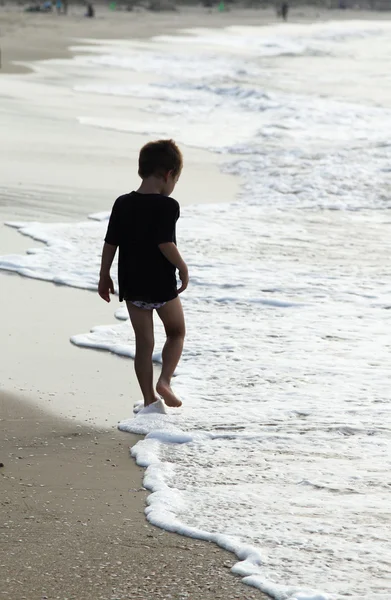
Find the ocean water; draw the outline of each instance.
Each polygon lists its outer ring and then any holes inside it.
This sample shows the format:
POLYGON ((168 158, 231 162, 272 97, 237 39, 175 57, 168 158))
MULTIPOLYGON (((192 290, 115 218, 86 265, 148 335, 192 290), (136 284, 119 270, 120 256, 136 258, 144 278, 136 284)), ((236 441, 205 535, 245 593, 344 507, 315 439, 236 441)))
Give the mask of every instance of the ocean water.
MULTIPOLYGON (((72 75, 74 93, 106 96, 108 109, 113 96, 126 96, 143 107, 143 122, 122 115, 78 116, 83 125, 175 138, 183 145, 197 146, 224 155, 224 170, 240 177, 240 194, 234 203, 184 207, 178 227, 178 244, 189 265, 192 283, 183 298, 188 327, 187 345, 173 385, 185 404, 182 409, 124 415, 121 429, 147 434, 131 451, 139 464, 146 467, 144 484, 152 492, 148 499, 147 519, 166 529, 213 541, 238 554, 235 573, 276 600, 391 600, 390 472, 391 462, 390 348, 391 300, 390 256, 391 92, 390 84, 391 26, 386 22, 333 22, 324 24, 193 30, 174 37, 162 36, 146 42, 110 42, 90 48, 78 47, 76 59, 61 63, 60 68, 72 75)), ((0 268, 85 289, 96 289, 101 244, 109 214, 96 214, 77 224, 11 223, 24 234, 47 243, 23 256, 0 257, 0 268)), ((73 343, 133 357, 133 335, 122 307, 109 326, 98 325, 90 332, 73 336, 73 343)), ((163 335, 158 323, 155 361, 159 361, 163 335)))

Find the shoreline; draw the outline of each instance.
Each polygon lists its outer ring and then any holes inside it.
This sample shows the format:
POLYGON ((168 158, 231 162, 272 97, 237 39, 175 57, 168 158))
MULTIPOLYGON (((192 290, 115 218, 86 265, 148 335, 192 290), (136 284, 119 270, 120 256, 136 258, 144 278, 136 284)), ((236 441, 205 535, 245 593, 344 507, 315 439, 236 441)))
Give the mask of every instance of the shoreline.
MULTIPOLYGON (((267 596, 243 584, 241 578, 229 572, 238 558, 214 544, 176 535, 148 524, 144 510, 149 493, 142 487, 145 470, 138 467, 127 449, 141 438, 117 431, 116 422, 130 416, 139 393, 132 362, 109 353, 77 348, 69 342, 70 336, 105 322, 114 322, 115 301, 109 307, 90 292, 24 277, 8 272, 0 272, 1 286, 7 293, 0 296, 1 327, 7 351, 0 365, 0 400, 2 437, 0 441, 0 475, 5 479, 0 498, 6 517, 1 557, 3 571, 7 574, 0 591, 6 597, 39 600, 43 597, 87 600, 191 598, 195 600, 262 600, 267 596)), ((1 155, 6 175, 0 190, 0 221, 73 221, 102 210, 109 210, 114 198, 107 200, 109 191, 124 185, 128 176, 128 164, 134 161, 143 136, 85 128, 67 115, 55 127, 30 112, 29 86, 44 85, 47 73, 37 74, 8 62, 12 74, 0 78, 0 88, 7 98, 0 119, 7 124, 9 142, 1 155), (101 154, 89 154, 105 144, 116 151, 110 157, 110 177, 100 171, 101 154), (72 149, 64 161, 62 144, 72 149), (26 134, 31 142, 27 153, 23 148, 26 134), (70 171, 73 175, 71 188, 68 179, 70 171), (13 94, 18 102, 16 111, 13 94)), ((187 170, 181 183, 189 192, 178 191, 182 205, 199 200, 203 177, 209 180, 214 201, 226 201, 237 193, 238 179, 219 172, 219 159, 211 160, 210 153, 189 148, 186 152, 187 170)), ((68 30, 63 38, 47 30, 47 15, 41 15, 22 31, 25 39, 19 59, 39 60, 57 56, 63 39, 69 45, 68 30), (49 43, 44 54, 29 51, 31 28, 43 44, 49 43), (48 37, 40 37, 40 18, 48 37)), ((0 253, 24 252, 41 244, 1 224, 0 253)), ((73 56, 68 49, 64 58, 73 56)), ((21 20, 32 16, 20 14, 21 20)), ((57 96, 63 101, 61 89, 57 96)))
POLYGON ((259 19, 261 24, 266 24, 276 20, 275 10, 267 9, 260 11, 252 9, 240 9, 223 13, 209 13, 201 7, 182 7, 177 11, 151 12, 141 8, 130 11, 110 11, 106 6, 98 6, 96 19, 84 19, 84 8, 71 5, 68 16, 59 16, 54 12, 49 14, 25 13, 18 7, 13 7, 10 11, 0 8, 0 15, 2 22, 0 41, 2 50, 2 64, 0 74, 27 74, 33 72, 33 67, 25 63, 56 59, 71 59, 75 54, 69 47, 83 39, 83 44, 110 39, 123 40, 129 39, 131 27, 131 39, 147 39, 154 35, 154 30, 159 29, 162 34, 173 35, 182 29, 205 26, 205 19, 208 19, 207 27, 223 27, 229 25, 234 13, 239 24, 250 24, 255 17, 259 19), (27 42, 21 46, 18 37, 21 32, 27 33, 27 42), (115 26, 115 31, 110 29, 115 26))
POLYGON ((140 482, 144 471, 131 460, 127 448, 129 443, 136 443, 138 437, 115 430, 104 430, 76 424, 49 414, 30 403, 0 391, 1 426, 0 451, 0 476, 3 482, 0 499, 4 517, 0 555, 3 574, 0 592, 4 598, 37 600, 47 599, 104 600, 190 598, 194 600, 259 600, 266 597, 256 590, 243 585, 240 578, 229 572, 236 560, 233 555, 213 545, 160 530, 148 523, 143 512, 148 493, 140 482))
MULTIPOLYGON (((279 24, 284 25, 277 16, 274 7, 263 7, 258 9, 235 6, 224 12, 211 11, 199 6, 180 6, 177 11, 152 12, 137 6, 133 11, 110 11, 107 7, 98 5, 96 18, 87 20, 84 16, 85 8, 71 5, 67 17, 55 14, 26 13, 18 6, 10 6, 0 7, 0 33, 1 63, 0 74, 14 75, 32 73, 34 68, 28 63, 56 59, 71 59, 75 53, 69 48, 82 39, 84 44, 111 39, 121 40, 132 39, 146 39, 155 36, 157 28, 163 35, 174 35, 184 29, 197 28, 222 28, 230 26, 234 20, 234 26, 279 24), (21 44, 19 35, 23 33, 23 43, 21 44)), ((386 12, 355 9, 327 9, 311 5, 291 7, 288 24, 297 23, 326 22, 332 20, 389 20, 390 16, 386 12)))

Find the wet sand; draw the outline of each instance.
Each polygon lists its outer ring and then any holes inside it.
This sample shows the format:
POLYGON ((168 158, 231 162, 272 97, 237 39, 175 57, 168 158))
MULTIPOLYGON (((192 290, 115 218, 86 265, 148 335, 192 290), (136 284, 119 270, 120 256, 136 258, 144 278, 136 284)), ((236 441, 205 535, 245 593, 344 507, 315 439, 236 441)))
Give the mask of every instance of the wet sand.
POLYGON ((137 437, 111 429, 93 428, 74 423, 43 411, 31 403, 0 391, 1 430, 0 441, 1 482, 0 503, 2 516, 0 554, 1 576, 0 597, 20 600, 65 599, 69 600, 160 599, 224 600, 237 599, 246 600, 263 598, 259 592, 245 586, 229 570, 234 562, 233 556, 212 545, 165 532, 148 524, 143 515, 147 494, 141 483, 143 471, 129 459, 128 445, 137 442, 137 437))

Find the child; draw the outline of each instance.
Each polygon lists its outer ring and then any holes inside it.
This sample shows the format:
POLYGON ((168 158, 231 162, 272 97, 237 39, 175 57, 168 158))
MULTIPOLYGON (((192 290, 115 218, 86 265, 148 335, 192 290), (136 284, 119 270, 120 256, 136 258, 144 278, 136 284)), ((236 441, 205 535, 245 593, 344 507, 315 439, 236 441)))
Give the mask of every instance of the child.
POLYGON ((114 204, 110 218, 102 254, 100 277, 98 292, 105 301, 110 302, 110 293, 115 293, 110 270, 116 251, 119 246, 118 276, 120 301, 125 300, 135 335, 136 351, 134 364, 145 407, 159 400, 154 390, 152 356, 154 345, 153 311, 155 308, 163 323, 167 337, 162 354, 162 371, 156 386, 156 393, 162 397, 167 406, 178 407, 182 404, 172 391, 170 384, 173 374, 181 356, 185 333, 185 326, 182 306, 178 295, 188 287, 188 269, 177 248, 175 230, 180 211, 178 202, 170 197, 180 176, 183 164, 182 154, 173 140, 159 140, 147 144, 140 150, 138 175, 143 179, 138 190, 119 197, 114 204), (181 286, 177 290, 176 269, 178 269, 181 286))

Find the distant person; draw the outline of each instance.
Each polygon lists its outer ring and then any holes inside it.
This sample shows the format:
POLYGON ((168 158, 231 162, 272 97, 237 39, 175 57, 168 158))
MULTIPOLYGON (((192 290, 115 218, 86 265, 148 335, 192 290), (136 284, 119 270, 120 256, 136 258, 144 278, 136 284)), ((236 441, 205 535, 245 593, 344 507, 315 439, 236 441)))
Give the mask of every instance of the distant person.
POLYGON ((91 2, 87 2, 86 4, 87 10, 85 16, 85 17, 92 18, 95 16, 95 11, 93 6, 91 2))
POLYGON ((173 140, 159 140, 145 144, 140 150, 138 174, 143 180, 138 190, 121 196, 115 201, 111 214, 103 248, 98 293, 105 301, 110 302, 110 294, 115 292, 109 270, 119 247, 118 276, 120 301, 125 300, 135 336, 136 352, 134 362, 136 374, 144 400, 144 407, 163 400, 167 406, 178 407, 182 404, 171 389, 171 380, 182 353, 185 334, 185 325, 182 306, 178 295, 188 287, 188 269, 176 246, 176 222, 181 214, 178 202, 170 197, 181 174, 183 163, 182 154, 173 140), (153 366, 154 334, 153 313, 155 309, 165 328, 166 340, 162 353, 162 369, 155 390, 153 384, 153 366), (182 284, 177 290, 176 269, 182 284))
POLYGON ((281 16, 284 21, 287 21, 288 17, 289 7, 289 3, 285 0, 281 3, 281 7, 280 12, 281 16))
POLYGON ((62 0, 56 0, 56 9, 58 14, 60 14, 62 11, 62 0))

